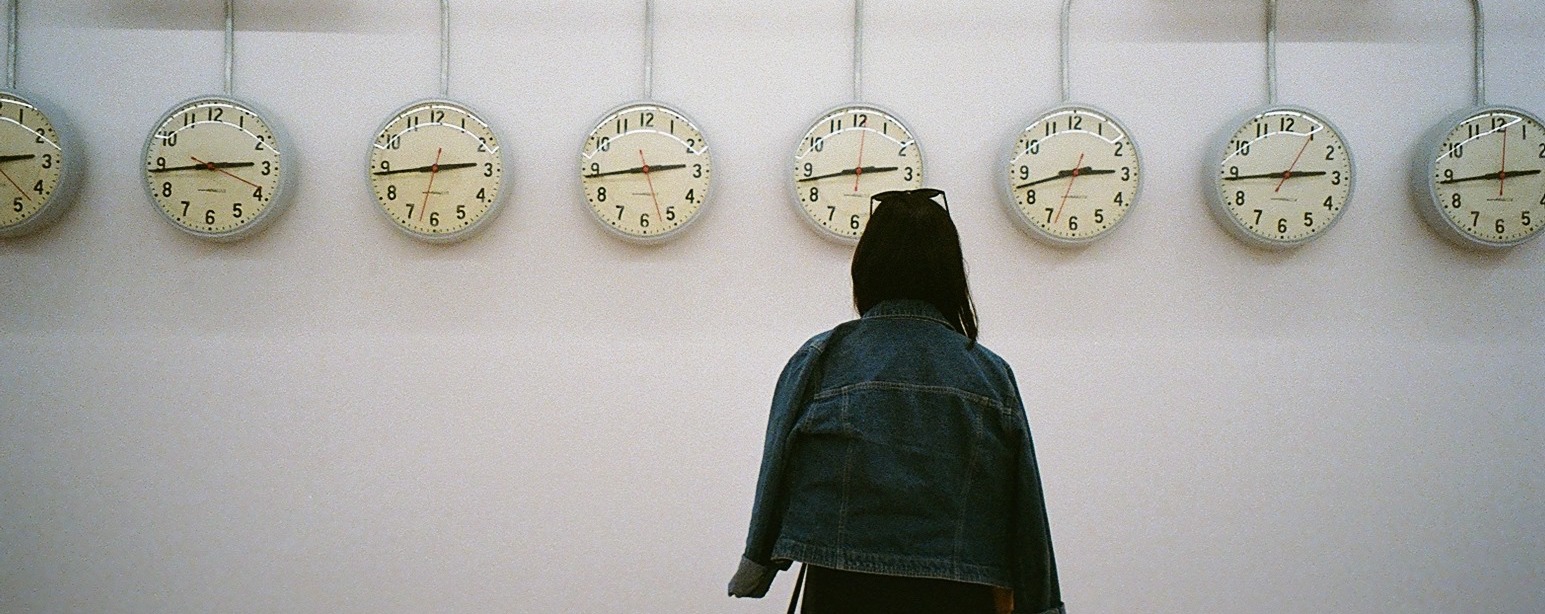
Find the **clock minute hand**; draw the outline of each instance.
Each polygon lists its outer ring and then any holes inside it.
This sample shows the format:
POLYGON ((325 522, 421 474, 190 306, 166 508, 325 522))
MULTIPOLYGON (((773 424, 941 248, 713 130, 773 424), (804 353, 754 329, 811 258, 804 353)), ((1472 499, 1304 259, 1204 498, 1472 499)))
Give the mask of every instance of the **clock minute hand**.
POLYGON ((205 163, 180 166, 151 169, 148 172, 155 173, 160 173, 189 170, 214 170, 228 168, 236 168, 251 167, 257 164, 253 162, 220 162, 216 163, 205 163))
POLYGON ((408 173, 418 173, 451 170, 478 166, 479 163, 470 162, 468 163, 457 163, 433 165, 404 169, 398 169, 387 171, 377 171, 373 175, 381 176, 408 173))
POLYGON ((36 154, 18 154, 16 155, 8 155, 0 156, 0 163, 4 163, 35 158, 36 154))
POLYGON ((1283 173, 1266 173, 1224 177, 1224 181, 1234 181, 1269 178, 1276 179, 1292 178, 1318 176, 1323 176, 1329 173, 1323 171, 1291 171, 1283 173))
POLYGON ((807 182, 836 177, 856 175, 860 173, 870 173, 889 172, 899 170, 899 167, 885 167, 867 166, 848 169, 842 171, 798 179, 798 182, 807 182))
MULTIPOLYGON (((1498 172, 1489 174, 1446 180, 1442 180, 1437 183, 1445 185, 1476 181, 1493 180, 1497 180, 1502 178, 1502 173, 1498 172)), ((1537 168, 1532 170, 1514 171, 1506 173, 1506 176, 1511 177, 1528 176, 1540 174, 1542 171, 1537 168)))
POLYGON ((646 170, 652 172, 685 168, 687 164, 667 164, 663 165, 650 165, 612 171, 600 172, 584 176, 587 178, 594 178, 617 175, 628 174, 644 174, 646 170))
POLYGON ((1094 169, 1091 167, 1080 167, 1082 168, 1060 171, 1055 175, 1031 182, 1019 185, 1014 189, 1023 189, 1046 183, 1060 179, 1064 179, 1073 176, 1076 172, 1079 176, 1113 174, 1117 171, 1110 169, 1094 169))

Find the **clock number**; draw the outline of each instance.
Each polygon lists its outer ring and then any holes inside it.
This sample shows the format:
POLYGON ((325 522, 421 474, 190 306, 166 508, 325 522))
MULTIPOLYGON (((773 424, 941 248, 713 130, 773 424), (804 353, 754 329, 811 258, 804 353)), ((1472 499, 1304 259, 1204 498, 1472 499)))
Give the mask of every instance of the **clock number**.
MULTIPOLYGON (((156 167, 159 169, 164 169, 166 166, 166 159, 163 157, 158 157, 156 161, 156 167)), ((44 168, 48 168, 47 164, 45 164, 44 168)))
POLYGON ((644 111, 640 113, 640 127, 653 127, 655 116, 653 112, 644 111))
POLYGON ((616 125, 616 133, 620 135, 627 131, 629 125, 629 121, 625 118, 618 118, 616 125))
POLYGON ((1464 153, 1463 146, 1458 144, 1451 144, 1449 147, 1449 154, 1452 158, 1459 159, 1463 157, 1464 153))
POLYGON ((666 208, 664 213, 666 221, 673 221, 677 218, 673 206, 671 206, 666 208))
POLYGON ((1314 224, 1312 216, 1312 212, 1305 211, 1304 214, 1304 227, 1312 227, 1314 224))
POLYGON ((1254 225, 1259 225, 1261 221, 1261 218, 1263 214, 1263 210, 1259 209, 1252 210, 1255 214, 1255 220, 1254 225))
MULTIPOLYGON (((694 170, 693 175, 694 178, 701 178, 703 175, 703 168, 702 164, 694 164, 693 167, 694 170)), ((807 169, 809 165, 807 162, 807 169)))
POLYGON ((1478 224, 1480 213, 1479 211, 1472 211, 1472 229, 1478 224))
POLYGON ((387 142, 385 146, 387 149, 396 150, 401 148, 401 135, 393 135, 387 142))
POLYGON ((809 162, 806 162, 803 167, 803 171, 804 177, 809 177, 813 176, 813 164, 809 162))
POLYGON ((1235 205, 1243 207, 1246 203, 1246 196, 1245 192, 1241 191, 1237 191, 1235 198, 1235 205))
POLYGON ((1076 231, 1078 228, 1078 223, 1077 216, 1070 216, 1068 222, 1068 227, 1070 231, 1076 231))
POLYGON ((1541 159, 1545 159, 1545 143, 1540 144, 1540 152, 1539 156, 1541 159))
POLYGON ((213 209, 207 209, 204 217, 206 225, 211 225, 215 224, 215 217, 213 209))
POLYGON ((191 125, 196 122, 196 117, 193 112, 189 112, 184 114, 184 122, 183 126, 186 127, 191 125))
POLYGON ((834 119, 829 122, 828 134, 837 132, 841 130, 843 126, 843 121, 840 119, 834 119))
POLYGON ((480 188, 476 196, 477 200, 481 202, 487 202, 486 193, 486 188, 480 188))
POLYGON ((611 141, 610 137, 602 137, 599 142, 598 147, 598 151, 605 152, 609 151, 611 141))
POLYGON ((1131 179, 1131 167, 1122 167, 1122 180, 1127 181, 1131 179))
POLYGON ((643 213, 640 217, 639 226, 642 228, 647 228, 650 226, 650 222, 647 213, 643 213))
POLYGON ((1083 116, 1076 116, 1070 117, 1070 121, 1069 130, 1082 130, 1083 116))
POLYGON ((1020 180, 1023 181, 1028 180, 1030 169, 1024 165, 1019 166, 1019 172, 1020 180))
POLYGON ((1542 196, 1540 203, 1543 206, 1545 206, 1545 196, 1542 196))
POLYGON ((1047 224, 1051 224, 1053 219, 1054 209, 1052 208, 1046 208, 1043 210, 1047 213, 1046 222, 1047 224))
POLYGON ((178 139, 176 133, 162 133, 159 138, 161 139, 165 147, 171 148, 172 147, 176 147, 178 139))
POLYGON ((1334 196, 1328 196, 1323 205, 1327 210, 1334 210, 1333 201, 1334 196))
POLYGON ((1521 221, 1524 226, 1531 226, 1532 224, 1531 215, 1530 217, 1529 211, 1525 210, 1526 211, 1522 211, 1521 217, 1521 221))
POLYGON ((898 152, 898 157, 908 157, 907 150, 911 145, 910 141, 909 143, 902 145, 898 152))
POLYGON ((686 152, 690 154, 695 153, 694 150, 697 146, 697 142, 693 139, 686 139, 686 152))
POLYGON ((408 211, 407 218, 411 220, 413 216, 414 208, 415 210, 415 205, 411 203, 406 203, 405 205, 408 211))
POLYGON ((597 193, 596 198, 598 202, 605 202, 607 199, 607 192, 605 186, 597 187, 597 193))
POLYGON ((829 212, 828 217, 828 222, 834 221, 834 217, 836 206, 828 206, 827 208, 829 212))
POLYGON ((1342 181, 1342 175, 1341 171, 1332 171, 1332 185, 1341 185, 1342 181))
POLYGON ((1507 118, 1499 116, 1492 116, 1492 129, 1494 130, 1505 127, 1507 124, 1507 118))
POLYGON ((15 212, 19 212, 23 211, 24 207, 22 198, 18 196, 14 199, 12 207, 15 212))
POLYGON ((1327 145, 1327 153, 1324 160, 1330 161, 1334 161, 1335 149, 1335 145, 1327 145))
POLYGON ((904 176, 904 181, 913 181, 915 175, 913 167, 907 167, 903 170, 905 171, 904 176))
POLYGON ((1050 136, 1058 132, 1058 122, 1054 121, 1045 123, 1045 136, 1050 136))
POLYGON ((46 132, 44 128, 38 128, 36 131, 35 144, 42 144, 46 143, 46 132))
POLYGON ((1278 232, 1284 234, 1288 232, 1287 222, 1285 218, 1279 218, 1279 222, 1277 226, 1278 232))
POLYGON ((389 161, 383 160, 380 164, 380 168, 382 172, 390 172, 391 169, 389 161))
POLYGON ((467 215, 466 214, 465 205, 457 205, 456 210, 456 216, 458 220, 462 220, 466 219, 467 215))
POLYGON ((1452 181, 1454 177, 1454 173, 1452 169, 1444 169, 1443 176, 1444 180, 1448 181, 1452 181))
POLYGON ((1030 141, 1028 148, 1028 152, 1033 155, 1039 154, 1040 150, 1040 141, 1037 139, 1030 141))
POLYGON ((430 115, 430 119, 431 123, 438 123, 442 122, 445 116, 445 111, 440 109, 432 109, 430 115))
POLYGON ((1266 124, 1261 122, 1256 122, 1256 137, 1258 138, 1263 137, 1269 134, 1269 129, 1266 124))
POLYGON ((1116 157, 1125 157, 1123 153, 1125 142, 1116 142, 1116 149, 1114 155, 1116 157))
POLYGON ((1118 206, 1125 206, 1124 193, 1118 191, 1115 195, 1113 203, 1118 206))
POLYGON ((40 194, 44 193, 44 187, 43 180, 39 179, 35 184, 33 188, 34 192, 40 194))
POLYGON ((1105 217, 1103 213, 1103 209, 1095 209, 1094 213, 1094 217, 1095 223, 1099 224, 1103 224, 1105 221, 1105 217))
POLYGON ((1460 193, 1454 193, 1451 202, 1451 206, 1457 209, 1462 207, 1462 198, 1460 193))
POLYGON ((819 191, 817 187, 810 187, 809 198, 810 202, 815 202, 819 201, 819 191))
POLYGON ((1289 132, 1293 130, 1295 125, 1295 118, 1291 117, 1282 117, 1280 124, 1280 132, 1289 132))
POLYGON ((264 149, 266 144, 265 137, 259 135, 257 138, 257 142, 254 149, 256 151, 260 151, 264 149))
POLYGON ((254 189, 253 197, 260 199, 260 203, 263 196, 263 188, 260 186, 254 189))
POLYGON ((822 152, 824 149, 824 138, 812 137, 812 144, 811 148, 816 152, 822 152))
POLYGON ((493 177, 493 166, 491 162, 485 162, 484 167, 484 177, 493 177))
POLYGON ((1467 124, 1468 138, 1474 138, 1479 135, 1482 129, 1479 125, 1475 124, 1467 124))
POLYGON ((1504 219, 1498 218, 1496 221, 1495 229, 1497 234, 1503 234, 1505 231, 1504 219))
POLYGON ((860 114, 856 116, 855 126, 860 128, 867 127, 868 120, 869 118, 867 114, 860 114))
POLYGON ((240 203, 233 203, 232 208, 232 213, 233 217, 238 219, 242 217, 243 213, 240 203))
POLYGON ((1238 166, 1234 166, 1229 168, 1229 177, 1237 179, 1240 173, 1238 166))
POLYGON ((171 197, 173 192, 172 185, 170 182, 164 182, 162 188, 162 193, 163 197, 171 197))
MULTIPOLYGON (((386 192, 387 198, 390 201, 396 200, 397 196, 397 190, 395 185, 389 185, 386 192)), ((410 213, 411 216, 411 210, 410 213)))
POLYGON ((620 222, 625 211, 625 205, 617 205, 616 208, 618 210, 617 214, 617 218, 620 222))
MULTIPOLYGON (((488 143, 486 139, 480 137, 478 140, 478 146, 476 151, 479 153, 489 152, 488 143)), ((465 118, 463 118, 463 125, 465 121, 465 118)))
POLYGON ((599 175, 600 171, 599 163, 591 163, 590 168, 592 175, 599 175))
POLYGON ((860 218, 858 214, 853 214, 850 219, 850 229, 857 230, 861 227, 860 218))
POLYGON ((182 217, 186 217, 189 209, 191 205, 191 202, 185 200, 181 202, 184 206, 182 213, 182 217))
POLYGON ((429 223, 431 227, 438 227, 439 223, 438 212, 431 212, 429 215, 429 223))
POLYGON ((1027 204, 1032 205, 1036 204, 1037 199, 1037 195, 1036 190, 1032 189, 1028 189, 1026 194, 1027 204))
MULTIPOLYGON (((271 161, 266 160, 262 162, 262 169, 261 174, 265 176, 271 175, 272 171, 272 165, 271 161)), ((387 167, 387 162, 383 161, 383 167, 387 167)))
POLYGON ((411 116, 407 118, 407 129, 410 130, 415 129, 419 125, 421 121, 419 117, 415 116, 411 116))
POLYGON ((685 196, 685 200, 690 203, 696 203, 695 189, 689 189, 685 196))
POLYGON ((211 107, 209 110, 209 121, 221 121, 223 114, 223 108, 219 107, 211 107))

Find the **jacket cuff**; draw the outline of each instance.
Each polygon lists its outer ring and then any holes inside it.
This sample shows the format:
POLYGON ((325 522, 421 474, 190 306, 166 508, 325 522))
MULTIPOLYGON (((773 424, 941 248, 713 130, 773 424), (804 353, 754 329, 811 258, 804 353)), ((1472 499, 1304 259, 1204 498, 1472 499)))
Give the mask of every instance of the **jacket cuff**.
POLYGON ((743 556, 738 568, 728 586, 728 594, 733 597, 741 597, 762 598, 767 592, 778 571, 778 568, 759 564, 743 556))

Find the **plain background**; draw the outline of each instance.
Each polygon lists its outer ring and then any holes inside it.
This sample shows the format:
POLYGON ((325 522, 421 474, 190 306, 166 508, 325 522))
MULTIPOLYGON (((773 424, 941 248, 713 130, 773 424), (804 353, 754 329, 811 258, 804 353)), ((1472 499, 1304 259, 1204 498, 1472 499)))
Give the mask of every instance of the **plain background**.
MULTIPOLYGON (((401 237, 376 211, 365 180, 366 146, 381 122, 402 104, 438 93, 437 6, 429 0, 240 1, 236 94, 266 108, 294 141, 300 177, 292 208, 259 237, 221 246, 186 237, 157 216, 140 182, 140 149, 156 118, 180 100, 221 89, 221 1, 23 1, 19 87, 62 108, 84 139, 90 169, 78 205, 46 232, 0 243, 0 609, 9 612, 782 612, 793 574, 781 575, 768 600, 728 600, 723 592, 742 549, 773 380, 804 339, 850 317, 849 249, 819 238, 794 215, 786 177, 795 142, 820 112, 851 98, 851 3, 833 0, 659 0, 654 94, 697 119, 715 151, 716 190, 701 222, 671 244, 643 249, 608 236, 585 209, 573 165, 586 132, 605 110, 641 95, 642 2, 456 0, 452 96, 478 107, 506 136, 507 207, 484 233, 460 245, 430 246, 401 237)), ((1141 146, 1146 182, 1129 220, 1105 241, 1075 252, 1041 246, 1013 226, 1001 206, 994 167, 1021 127, 1058 100, 1057 2, 870 0, 864 98, 899 113, 922 141, 929 185, 946 189, 965 242, 985 342, 1015 365, 1035 430, 1065 597, 1074 612, 1545 612, 1545 240, 1496 254, 1462 251, 1439 239, 1416 215, 1410 179, 1420 137, 1472 99, 1470 6, 1461 0, 1300 0, 1282 2, 1281 99, 1320 111, 1342 128, 1359 167, 1356 194, 1338 227, 1291 253, 1259 253, 1230 238, 1210 217, 1203 198, 1219 132, 1264 101, 1264 3, 1232 0, 1083 0, 1074 14, 1073 95, 1119 116, 1141 146)), ((1489 99, 1545 114, 1545 11, 1536 0, 1488 0, 1489 99)))

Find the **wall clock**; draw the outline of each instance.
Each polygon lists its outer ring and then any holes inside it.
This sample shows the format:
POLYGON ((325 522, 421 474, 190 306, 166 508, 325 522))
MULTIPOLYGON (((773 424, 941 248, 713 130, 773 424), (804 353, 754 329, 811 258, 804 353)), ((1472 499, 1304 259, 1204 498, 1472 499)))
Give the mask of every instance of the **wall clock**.
POLYGON ((653 1, 645 0, 645 42, 644 93, 642 101, 624 104, 607 112, 592 126, 581 149, 579 175, 591 215, 611 234, 636 243, 657 243, 676 237, 701 216, 712 191, 712 159, 704 133, 684 112, 652 99, 653 37, 653 1))
POLYGON ((231 241, 247 237, 268 226, 285 208, 295 172, 289 167, 288 142, 282 131, 254 106, 231 97, 234 47, 234 12, 231 0, 226 1, 226 50, 225 95, 202 96, 182 102, 163 115, 145 141, 143 183, 157 211, 177 228, 197 237, 215 241, 231 241))
POLYGON ((1137 198, 1142 178, 1138 149, 1128 130, 1114 116, 1089 105, 1071 104, 1069 62, 1071 0, 1065 0, 1062 17, 1062 104, 1039 115, 1018 134, 1000 176, 1010 217, 1033 237, 1056 246, 1081 246, 1108 235, 1124 219, 1137 198))
POLYGON ((1269 249, 1283 249, 1299 246, 1321 236, 1339 220, 1351 198, 1355 176, 1355 165, 1341 132, 1323 116, 1302 107, 1277 104, 1275 48, 1277 1, 1268 0, 1268 83, 1271 105, 1245 115, 1217 146, 1218 162, 1211 174, 1210 205, 1215 216, 1225 229, 1246 244, 1269 249))
POLYGON ((1518 108, 1486 104, 1484 72, 1484 15, 1478 0, 1474 1, 1476 106, 1451 115, 1433 129, 1422 145, 1414 173, 1425 197, 1417 206, 1423 218, 1441 236, 1461 246, 1476 249, 1499 249, 1518 245, 1537 237, 1545 223, 1545 128, 1538 117, 1518 108))
POLYGON ((39 100, 16 90, 17 47, 16 42, 18 8, 16 0, 8 2, 10 40, 5 89, 0 91, 0 237, 13 237, 28 234, 46 226, 63 214, 74 201, 84 159, 80 156, 71 132, 63 114, 39 100))
POLYGON ((399 230, 413 238, 432 243, 454 242, 472 236, 496 216, 503 203, 504 168, 501 141, 495 129, 468 105, 449 100, 449 1, 441 0, 441 98, 419 101, 401 108, 383 123, 369 149, 368 179, 381 213, 399 230))
MULTIPOLYGON (((829 109, 814 121, 796 146, 790 183, 795 207, 801 217, 822 236, 846 244, 857 243, 867 222, 871 195, 887 191, 919 188, 923 182, 923 158, 917 139, 898 116, 875 105, 856 102, 829 109)), ((854 6, 854 100, 862 100, 862 54, 863 2, 856 0, 854 6)))

